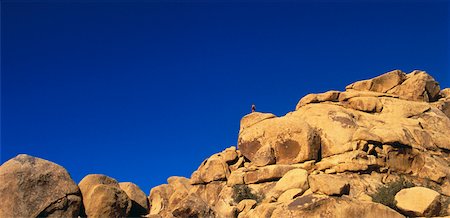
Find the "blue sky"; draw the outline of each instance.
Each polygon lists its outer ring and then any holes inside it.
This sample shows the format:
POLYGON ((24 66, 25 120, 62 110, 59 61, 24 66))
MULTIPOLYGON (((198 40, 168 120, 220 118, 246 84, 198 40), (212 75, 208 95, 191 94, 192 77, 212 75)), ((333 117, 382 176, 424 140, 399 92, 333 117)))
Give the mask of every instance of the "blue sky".
POLYGON ((176 175, 189 177, 204 159, 236 143, 240 118, 249 112, 251 104, 255 103, 258 111, 271 112, 280 116, 294 109, 299 99, 306 94, 331 90, 343 90, 346 85, 357 80, 370 78, 394 69, 400 69, 407 72, 417 69, 428 71, 444 87, 450 87, 449 54, 449 3, 445 1, 359 1, 337 1, 305 2, 285 1, 281 3, 248 1, 244 2, 161 2, 81 1, 73 2, 13 1, 1 1, 1 163, 22 152, 53 161, 65 167, 77 183, 89 173, 102 173, 121 181, 136 182, 147 194, 151 187, 164 183, 169 176, 176 175))

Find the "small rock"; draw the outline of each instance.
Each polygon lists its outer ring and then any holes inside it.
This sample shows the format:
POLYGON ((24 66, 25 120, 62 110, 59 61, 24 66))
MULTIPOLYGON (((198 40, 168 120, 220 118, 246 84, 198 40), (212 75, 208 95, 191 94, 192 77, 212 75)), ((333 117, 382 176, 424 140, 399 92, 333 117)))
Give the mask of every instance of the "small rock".
POLYGON ((239 212, 247 212, 255 207, 257 203, 256 200, 250 199, 245 199, 241 201, 240 201, 237 206, 238 213, 239 212))
POLYGON ((293 169, 294 169, 294 167, 289 165, 268 165, 270 166, 261 167, 254 171, 247 172, 244 176, 244 180, 245 184, 251 184, 270 181, 277 180, 284 176, 287 172, 293 169))
POLYGON ((293 199, 297 197, 302 195, 303 194, 305 190, 298 188, 293 188, 295 189, 290 189, 284 192, 278 197, 277 202, 289 202, 293 199))

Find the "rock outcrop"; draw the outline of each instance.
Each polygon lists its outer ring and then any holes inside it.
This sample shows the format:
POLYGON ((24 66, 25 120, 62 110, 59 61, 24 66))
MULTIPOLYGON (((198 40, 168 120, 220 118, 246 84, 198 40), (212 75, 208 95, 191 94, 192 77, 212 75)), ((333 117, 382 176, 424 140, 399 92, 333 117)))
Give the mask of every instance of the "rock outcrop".
MULTIPOLYGON (((83 201, 83 210, 88 217, 144 216, 149 217, 223 217, 239 218, 270 217, 386 217, 425 216, 450 216, 449 206, 450 200, 450 89, 441 89, 437 81, 424 71, 414 71, 408 74, 395 70, 371 79, 356 82, 348 85, 344 91, 330 91, 323 93, 307 95, 300 99, 294 111, 280 117, 270 113, 252 112, 241 119, 237 147, 232 146, 204 160, 190 178, 174 176, 167 179, 167 183, 152 188, 148 197, 133 183, 122 183, 103 175, 88 175, 79 184, 83 201)), ((23 201, 21 208, 39 203, 39 209, 25 208, 20 214, 1 205, 0 216, 27 216, 48 215, 60 197, 43 198, 31 203, 24 195, 17 196, 6 191, 18 189, 13 176, 10 164, 18 161, 13 159, 0 167, 0 192, 2 200, 9 207, 16 201, 23 201)), ((68 205, 54 216, 77 216, 77 212, 70 212, 68 205)), ((76 186, 69 191, 66 186, 60 193, 69 193, 80 201, 76 186)), ((33 179, 38 172, 27 173, 32 183, 40 184, 40 180, 33 179)), ((44 185, 37 185, 42 189, 54 190, 44 185)))
POLYGON ((124 191, 120 187, 118 182, 114 179, 104 175, 98 174, 90 174, 85 177, 80 181, 79 185, 81 192, 83 196, 83 203, 85 210, 86 215, 89 217, 125 217, 129 215, 131 208, 132 204, 130 199, 124 191))
POLYGON ((81 202, 81 194, 78 187, 64 168, 56 164, 43 159, 21 154, 0 165, 0 217, 40 217, 44 216, 59 217, 76 217, 79 215, 81 202))
POLYGON ((169 184, 158 186, 151 191, 151 211, 164 217, 177 215, 172 211, 178 207, 170 204, 170 199, 183 197, 206 203, 196 215, 207 217, 349 217, 390 217, 447 215, 447 206, 437 207, 449 203, 450 149, 449 89, 440 90, 439 84, 426 72, 414 71, 408 74, 395 70, 372 79, 356 82, 347 86, 345 91, 330 91, 319 94, 309 94, 300 100, 295 110, 282 117, 277 117, 270 113, 254 112, 242 117, 238 141, 238 150, 232 147, 205 160, 188 180, 190 184, 181 187, 169 184), (432 201, 424 203, 426 208, 416 205, 412 210, 400 197, 410 186, 426 186, 435 190, 432 201))

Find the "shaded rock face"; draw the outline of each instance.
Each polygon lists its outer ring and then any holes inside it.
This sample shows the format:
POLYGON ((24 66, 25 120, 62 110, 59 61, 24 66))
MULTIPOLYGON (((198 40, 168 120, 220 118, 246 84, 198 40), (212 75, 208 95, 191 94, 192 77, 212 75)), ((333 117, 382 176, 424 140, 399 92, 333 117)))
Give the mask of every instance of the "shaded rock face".
POLYGON ((56 164, 46 160, 26 155, 19 155, 0 166, 0 217, 34 217, 41 216, 64 217, 78 217, 81 205, 81 195, 78 187, 64 168, 56 164))
POLYGON ((132 203, 130 199, 126 193, 121 189, 118 182, 114 179, 104 175, 98 174, 91 174, 84 177, 79 183, 79 187, 83 196, 83 203, 86 215, 89 217, 125 217, 129 215, 131 209, 132 203))
POLYGON ((132 203, 131 209, 130 212, 130 216, 135 217, 147 214, 149 210, 148 201, 148 199, 146 195, 136 184, 129 182, 122 182, 118 184, 121 190, 122 189, 127 195, 130 199, 132 203))

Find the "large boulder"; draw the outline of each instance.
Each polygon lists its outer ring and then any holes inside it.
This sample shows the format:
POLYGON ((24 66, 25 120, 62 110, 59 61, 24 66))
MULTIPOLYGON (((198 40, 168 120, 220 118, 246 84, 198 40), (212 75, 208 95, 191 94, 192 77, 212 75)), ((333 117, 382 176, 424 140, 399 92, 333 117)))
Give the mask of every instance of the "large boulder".
POLYGON ((276 163, 279 164, 290 164, 303 162, 309 160, 314 160, 318 158, 320 145, 319 137, 314 129, 310 127, 307 123, 300 120, 292 119, 288 117, 284 117, 278 118, 265 119, 245 128, 241 126, 238 142, 238 147, 242 154, 254 164, 258 166, 263 166, 276 163))
POLYGON ((222 157, 221 154, 214 154, 202 163, 197 170, 192 174, 191 179, 192 183, 195 184, 208 183, 214 181, 225 181, 228 176, 230 172, 230 171, 226 162, 222 157))
POLYGON ((298 103, 296 107, 296 110, 305 105, 313 103, 319 103, 329 101, 333 102, 338 101, 340 92, 338 91, 328 91, 328 92, 316 94, 309 94, 303 97, 298 103))
POLYGON ((43 216, 62 217, 78 217, 81 206, 81 195, 78 187, 64 168, 52 162, 43 159, 21 154, 7 161, 0 166, 0 217, 39 217, 43 216))
POLYGON ((240 130, 242 130, 251 126, 255 124, 264 120, 276 117, 274 114, 269 113, 253 112, 243 117, 240 122, 240 130))
POLYGON ((120 188, 125 192, 130 199, 132 203, 130 214, 130 216, 135 217, 147 214, 149 210, 148 201, 148 199, 146 195, 136 184, 129 182, 123 182, 119 183, 120 188))
POLYGON ((399 70, 395 70, 374 78, 353 83, 347 86, 346 89, 349 90, 349 89, 363 91, 369 91, 392 94, 396 95, 403 99, 415 101, 421 101, 430 102, 435 101, 439 98, 440 88, 438 83, 430 75, 423 71, 416 70, 408 74, 406 74, 399 70))
POLYGON ((88 217, 125 217, 129 215, 131 209, 132 203, 130 199, 126 193, 121 189, 118 182, 114 179, 110 177, 104 175, 98 174, 91 174, 86 176, 80 181, 79 186, 83 196, 83 201, 85 212, 88 217))
POLYGON ((395 206, 406 215, 411 216, 434 216, 438 215, 440 207, 439 197, 440 195, 439 193, 433 190, 423 187, 411 187, 413 188, 408 188, 400 190, 395 196, 395 206))
POLYGON ((156 215, 165 212, 164 210, 169 206, 169 200, 171 196, 174 192, 174 190, 171 186, 167 184, 163 184, 155 187, 151 189, 149 197, 150 210, 149 214, 152 215, 156 215))
POLYGON ((401 84, 406 78, 406 74, 403 72, 399 70, 395 70, 386 73, 382 75, 376 77, 372 79, 365 80, 356 82, 351 84, 346 87, 346 89, 351 89, 363 91, 367 91, 380 92, 384 93, 401 84))
MULTIPOLYGON (((314 156, 318 159, 334 155, 343 153, 352 150, 353 146, 352 138, 354 133, 359 127, 357 114, 362 112, 344 108, 342 106, 334 104, 308 104, 291 113, 287 114, 284 118, 298 125, 307 126, 310 128, 315 129, 315 131, 318 136, 316 142, 320 142, 320 156, 314 156)), ((288 127, 282 126, 283 129, 288 127)), ((305 147, 303 142, 302 146, 305 147)))
POLYGON ((438 83, 430 75, 423 71, 416 70, 405 76, 406 80, 401 84, 386 92, 389 93, 395 94, 403 99, 415 101, 421 101, 430 102, 435 101, 439 97, 440 87, 438 83))

